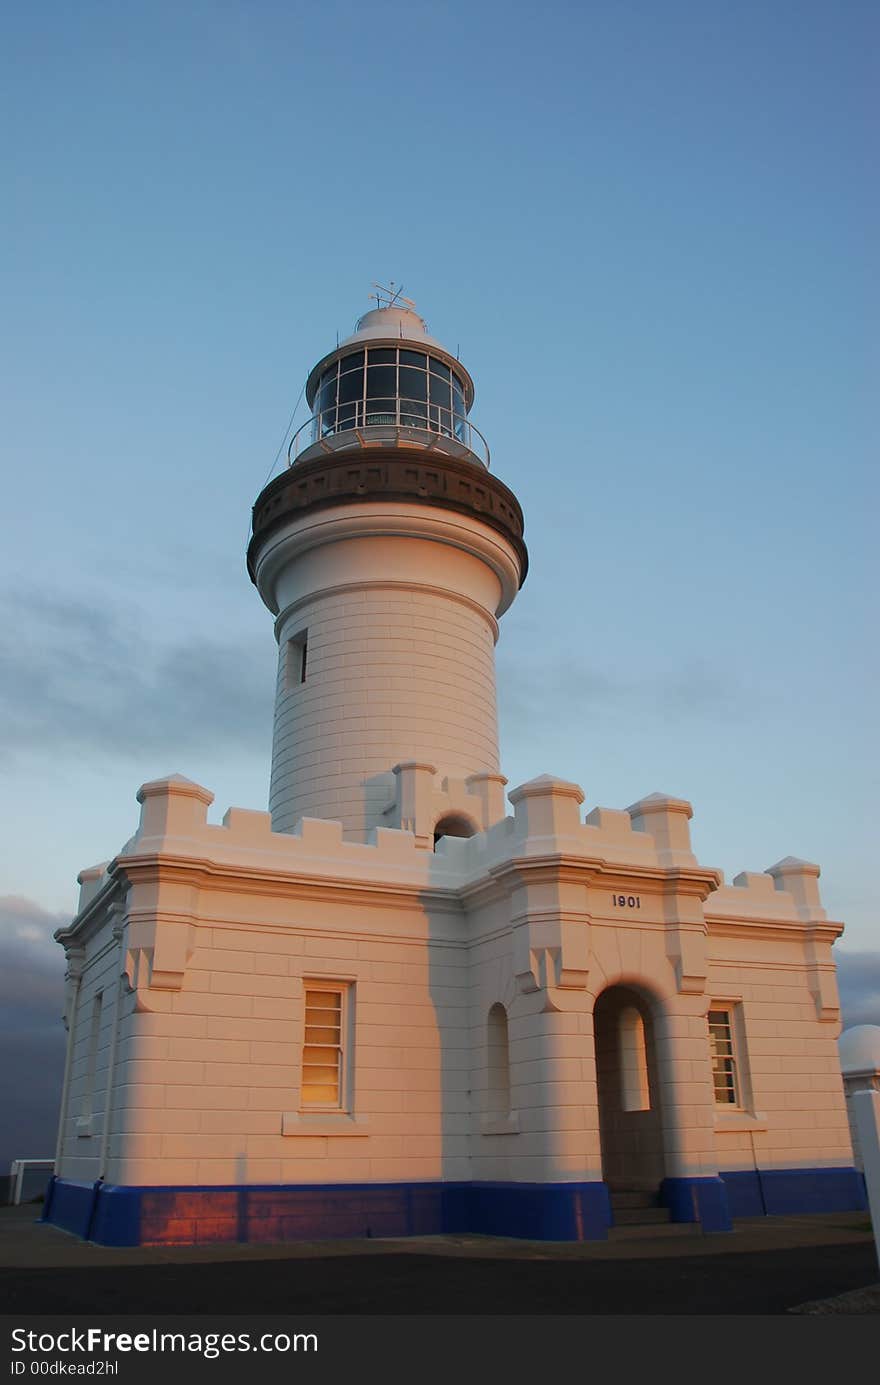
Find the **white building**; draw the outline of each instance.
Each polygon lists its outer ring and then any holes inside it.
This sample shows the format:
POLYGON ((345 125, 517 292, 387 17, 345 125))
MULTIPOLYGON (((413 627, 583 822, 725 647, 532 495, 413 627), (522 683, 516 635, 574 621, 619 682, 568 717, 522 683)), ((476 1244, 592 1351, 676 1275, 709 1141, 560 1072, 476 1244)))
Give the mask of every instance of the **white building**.
POLYGON ((315 420, 293 443, 294 465, 265 488, 255 504, 248 570, 274 619, 280 649, 269 813, 230 808, 220 825, 207 824, 210 791, 177 775, 142 786, 139 830, 111 862, 82 872, 79 914, 57 937, 68 953, 68 1062, 48 1220, 104 1243, 185 1242, 470 1230, 542 1238, 603 1238, 614 1221, 668 1217, 721 1232, 738 1215, 864 1206, 861 1176, 854 1170, 838 1055, 839 1012, 831 945, 842 930, 820 907, 817 866, 791 858, 727 885, 691 853, 688 802, 653 793, 627 809, 582 808, 580 787, 545 775, 506 794, 498 753, 494 653, 499 621, 527 574, 522 514, 515 496, 488 470, 485 443, 469 422, 472 379, 409 308, 389 305, 366 313, 354 335, 314 366, 306 389, 315 420))

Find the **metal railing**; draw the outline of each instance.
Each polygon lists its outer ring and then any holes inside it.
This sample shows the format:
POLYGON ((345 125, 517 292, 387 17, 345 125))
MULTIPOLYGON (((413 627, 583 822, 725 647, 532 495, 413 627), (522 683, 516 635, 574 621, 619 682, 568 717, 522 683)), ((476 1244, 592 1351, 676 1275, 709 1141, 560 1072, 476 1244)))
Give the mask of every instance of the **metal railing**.
POLYGON ((292 465, 314 447, 332 453, 350 447, 380 444, 420 446, 453 456, 469 455, 481 465, 489 469, 489 448, 484 437, 467 418, 448 409, 421 401, 396 398, 377 398, 340 404, 313 415, 295 432, 288 449, 288 465, 292 465))
POLYGON ((21 1201, 25 1175, 28 1170, 42 1169, 50 1173, 54 1172, 55 1164, 54 1159, 16 1159, 11 1162, 10 1168, 8 1202, 12 1205, 19 1205, 21 1201))

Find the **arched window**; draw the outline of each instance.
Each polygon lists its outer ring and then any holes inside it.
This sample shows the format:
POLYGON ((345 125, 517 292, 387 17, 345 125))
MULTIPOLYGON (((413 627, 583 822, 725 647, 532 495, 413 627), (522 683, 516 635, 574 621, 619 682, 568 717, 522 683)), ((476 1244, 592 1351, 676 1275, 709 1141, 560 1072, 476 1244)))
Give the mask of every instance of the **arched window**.
POLYGON ((621 1106, 624 1111, 642 1111, 650 1109, 650 1101, 646 1042, 644 1021, 638 1009, 630 1005, 621 1010, 619 1018, 619 1039, 621 1106))
POLYGON ((499 1116, 507 1116, 510 1111, 510 1072, 507 1013, 503 1005, 496 1003, 489 1010, 487 1025, 488 1097, 487 1105, 489 1113, 499 1116))
POLYGON ((471 838, 475 833, 475 829, 472 823, 465 817, 459 814, 447 814, 437 821, 434 830, 434 849, 442 836, 447 836, 461 838, 471 838))

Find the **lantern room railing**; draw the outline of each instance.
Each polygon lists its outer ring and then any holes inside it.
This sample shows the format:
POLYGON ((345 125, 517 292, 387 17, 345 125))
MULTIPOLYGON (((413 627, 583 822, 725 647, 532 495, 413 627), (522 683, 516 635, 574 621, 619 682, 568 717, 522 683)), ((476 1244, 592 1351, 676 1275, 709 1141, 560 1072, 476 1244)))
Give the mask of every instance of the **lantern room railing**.
POLYGON ((423 401, 394 398, 377 398, 336 405, 311 417, 294 434, 288 450, 288 464, 293 465, 303 458, 355 448, 374 446, 420 447, 457 457, 467 457, 488 469, 490 456, 488 445, 483 436, 464 415, 423 401))

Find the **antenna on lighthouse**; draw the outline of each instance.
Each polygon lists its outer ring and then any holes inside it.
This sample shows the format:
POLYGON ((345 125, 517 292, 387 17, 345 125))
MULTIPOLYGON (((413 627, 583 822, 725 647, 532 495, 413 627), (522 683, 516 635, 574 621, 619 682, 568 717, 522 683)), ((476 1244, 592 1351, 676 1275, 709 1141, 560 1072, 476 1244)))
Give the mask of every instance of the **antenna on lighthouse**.
POLYGON ((374 281, 372 287, 377 291, 369 296, 375 298, 379 308, 389 308, 395 306, 402 306, 415 312, 415 301, 403 296, 403 285, 395 287, 393 279, 388 288, 374 281))

